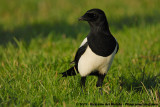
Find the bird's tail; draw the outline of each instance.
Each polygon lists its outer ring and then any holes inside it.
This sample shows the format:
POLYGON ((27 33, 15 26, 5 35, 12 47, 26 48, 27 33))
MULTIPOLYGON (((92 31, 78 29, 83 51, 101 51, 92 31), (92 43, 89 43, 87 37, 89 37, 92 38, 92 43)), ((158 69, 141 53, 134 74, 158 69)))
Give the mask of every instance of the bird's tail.
POLYGON ((66 71, 62 73, 59 74, 62 74, 62 77, 73 76, 77 74, 75 68, 76 67, 72 67, 66 71))

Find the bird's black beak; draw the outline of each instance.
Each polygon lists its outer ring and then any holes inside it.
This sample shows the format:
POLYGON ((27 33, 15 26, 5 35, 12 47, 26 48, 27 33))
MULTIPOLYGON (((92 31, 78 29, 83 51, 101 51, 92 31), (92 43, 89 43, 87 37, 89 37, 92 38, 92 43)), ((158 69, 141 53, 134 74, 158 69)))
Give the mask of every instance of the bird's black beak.
POLYGON ((80 16, 82 17, 78 18, 78 21, 84 21, 84 19, 85 21, 84 16, 80 16))
POLYGON ((86 13, 77 20, 82 21, 90 21, 92 19, 88 16, 91 14, 88 13, 86 13))

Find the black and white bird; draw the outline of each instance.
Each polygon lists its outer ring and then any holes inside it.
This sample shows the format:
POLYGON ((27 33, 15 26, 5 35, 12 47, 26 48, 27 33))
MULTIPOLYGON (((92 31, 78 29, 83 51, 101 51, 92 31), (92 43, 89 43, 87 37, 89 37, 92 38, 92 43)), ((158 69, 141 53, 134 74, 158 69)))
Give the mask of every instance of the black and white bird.
POLYGON ((118 51, 119 47, 118 43, 111 33, 109 29, 108 23, 104 12, 102 10, 98 9, 90 9, 92 10, 88 10, 84 15, 79 18, 80 21, 86 21, 89 23, 90 27, 90 31, 86 38, 84 39, 79 48, 75 56, 75 58, 73 62, 75 63, 73 67, 62 73, 60 73, 64 76, 62 77, 73 76, 77 74, 76 71, 81 75, 81 86, 85 88, 85 84, 86 78, 88 75, 94 75, 98 77, 98 80, 96 86, 98 87, 102 87, 102 84, 106 74, 111 66, 113 59, 115 55, 118 51))

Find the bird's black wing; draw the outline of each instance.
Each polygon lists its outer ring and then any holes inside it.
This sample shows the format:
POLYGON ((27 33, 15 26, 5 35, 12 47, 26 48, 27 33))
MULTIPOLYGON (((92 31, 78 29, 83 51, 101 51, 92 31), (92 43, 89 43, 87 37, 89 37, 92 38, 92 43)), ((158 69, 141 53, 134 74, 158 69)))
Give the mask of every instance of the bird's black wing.
POLYGON ((74 62, 76 63, 74 64, 78 66, 78 62, 80 58, 86 50, 87 46, 88 46, 88 42, 87 42, 79 48, 75 56, 74 62))
POLYGON ((66 71, 62 73, 59 74, 62 74, 62 77, 72 76, 76 75, 76 71, 77 71, 78 74, 78 62, 81 56, 82 56, 86 49, 88 45, 87 41, 86 43, 79 48, 75 56, 74 62, 73 60, 71 63, 75 62, 73 63, 75 63, 75 65, 66 71), (75 70, 75 69, 76 69, 76 70, 75 70))

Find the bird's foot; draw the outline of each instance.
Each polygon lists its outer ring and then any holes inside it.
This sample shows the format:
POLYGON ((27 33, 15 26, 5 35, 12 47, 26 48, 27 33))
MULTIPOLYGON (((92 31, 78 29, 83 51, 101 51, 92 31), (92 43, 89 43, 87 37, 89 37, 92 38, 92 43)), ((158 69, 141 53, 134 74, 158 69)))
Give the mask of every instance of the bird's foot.
POLYGON ((86 88, 84 87, 81 88, 82 93, 85 93, 86 92, 86 88))
POLYGON ((103 95, 103 91, 102 87, 99 87, 99 92, 102 96, 103 95))

